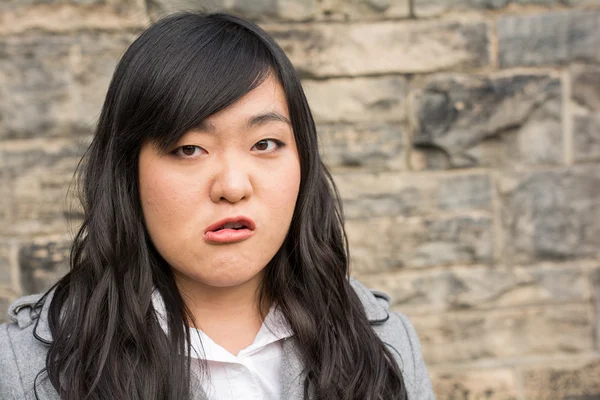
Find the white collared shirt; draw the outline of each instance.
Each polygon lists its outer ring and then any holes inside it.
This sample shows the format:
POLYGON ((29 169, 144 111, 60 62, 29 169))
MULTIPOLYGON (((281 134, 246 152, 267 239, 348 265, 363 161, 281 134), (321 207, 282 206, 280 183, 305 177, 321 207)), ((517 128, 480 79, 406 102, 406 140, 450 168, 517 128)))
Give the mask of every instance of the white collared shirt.
MULTIPOLYGON (((216 343, 199 329, 190 328, 192 369, 199 371, 201 363, 198 359, 205 359, 209 380, 204 372, 201 379, 202 386, 207 395, 209 400, 238 400, 243 399, 254 400, 273 400, 280 399, 281 390, 280 375, 283 358, 283 340, 293 335, 283 315, 276 306, 272 306, 252 344, 239 352, 237 356, 232 354, 216 343)), ((165 316, 164 304, 156 290, 153 297, 153 306, 163 321, 165 316)), ((165 330, 167 325, 161 324, 165 330)))

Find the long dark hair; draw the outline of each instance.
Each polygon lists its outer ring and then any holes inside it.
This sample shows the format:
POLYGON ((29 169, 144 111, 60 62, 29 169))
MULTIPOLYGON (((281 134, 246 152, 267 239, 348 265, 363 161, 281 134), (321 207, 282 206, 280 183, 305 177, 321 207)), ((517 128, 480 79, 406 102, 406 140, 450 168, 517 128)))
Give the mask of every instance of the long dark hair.
POLYGON ((177 288, 171 268, 154 247, 145 228, 138 191, 138 156, 142 143, 151 142, 164 150, 209 116, 231 105, 271 74, 279 80, 285 92, 301 165, 301 186, 289 232, 281 248, 266 267, 260 299, 277 302, 291 327, 307 373, 305 388, 317 399, 406 399, 406 392, 401 372, 392 355, 371 328, 362 305, 348 281, 348 254, 339 197, 330 176, 319 156, 316 129, 299 78, 288 58, 274 40, 256 25, 232 15, 181 13, 166 18, 150 26, 127 50, 116 69, 105 100, 95 136, 80 165, 80 189, 85 219, 72 244, 71 271, 56 284, 48 321, 54 339, 48 354, 46 368, 50 381, 64 400, 99 399, 190 399, 192 390, 189 356, 190 347, 188 321, 191 316, 177 288), (168 336, 160 325, 151 301, 154 288, 162 295, 168 315, 168 336))

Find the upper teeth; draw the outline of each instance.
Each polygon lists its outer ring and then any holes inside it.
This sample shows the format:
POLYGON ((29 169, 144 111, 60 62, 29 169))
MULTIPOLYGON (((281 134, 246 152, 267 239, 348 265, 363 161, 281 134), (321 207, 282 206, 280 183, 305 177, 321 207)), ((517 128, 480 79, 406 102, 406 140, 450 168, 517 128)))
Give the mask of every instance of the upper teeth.
POLYGON ((223 227, 223 229, 238 229, 244 227, 244 225, 238 222, 229 222, 231 223, 226 223, 223 227))

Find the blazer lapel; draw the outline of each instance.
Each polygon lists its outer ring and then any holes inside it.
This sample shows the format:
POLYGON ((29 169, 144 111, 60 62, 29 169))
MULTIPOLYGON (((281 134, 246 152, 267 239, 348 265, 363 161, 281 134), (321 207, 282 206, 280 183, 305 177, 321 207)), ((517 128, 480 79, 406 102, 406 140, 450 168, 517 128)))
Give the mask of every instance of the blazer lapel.
POLYGON ((304 383, 306 376, 296 342, 295 337, 290 337, 285 339, 283 345, 283 360, 281 374, 281 398, 288 400, 304 400, 304 383))

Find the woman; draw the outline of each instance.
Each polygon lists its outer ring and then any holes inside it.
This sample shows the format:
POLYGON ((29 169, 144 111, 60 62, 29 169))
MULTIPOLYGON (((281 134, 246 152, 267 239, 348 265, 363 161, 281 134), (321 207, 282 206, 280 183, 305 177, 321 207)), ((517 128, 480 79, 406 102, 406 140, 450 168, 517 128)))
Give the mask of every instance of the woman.
POLYGON ((93 142, 84 157, 81 185, 85 219, 71 250, 71 271, 43 296, 29 296, 14 303, 8 312, 15 323, 1 326, 0 389, 3 399, 241 399, 245 398, 318 399, 434 399, 415 332, 404 316, 388 311, 389 299, 348 278, 348 254, 338 197, 330 177, 319 156, 315 126, 297 74, 280 47, 259 26, 226 14, 199 15, 183 12, 155 23, 131 45, 118 65, 108 91, 93 142))

